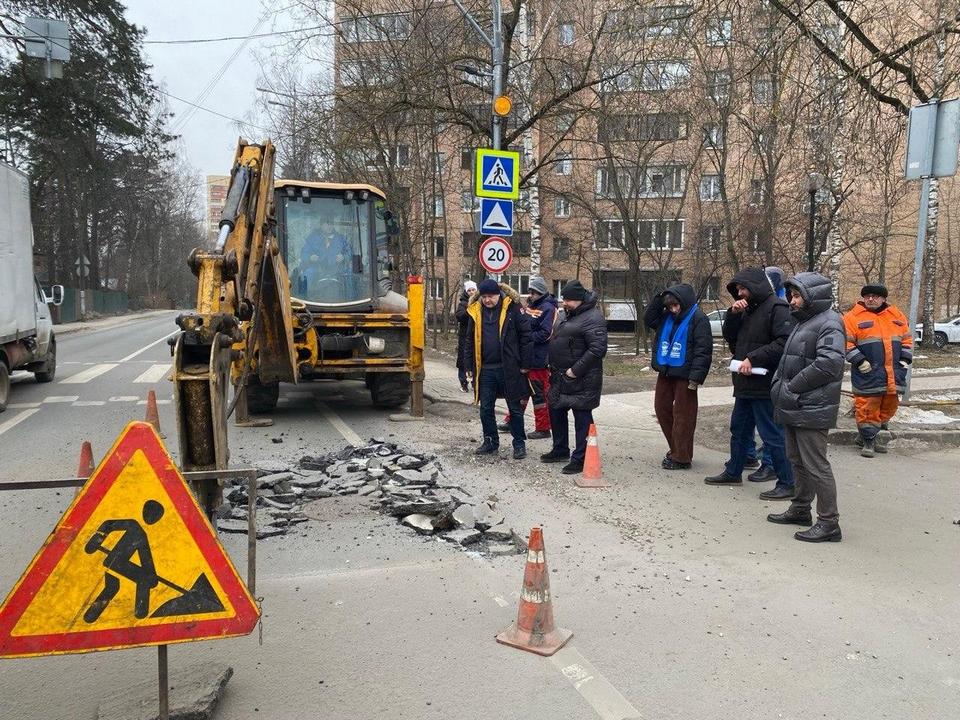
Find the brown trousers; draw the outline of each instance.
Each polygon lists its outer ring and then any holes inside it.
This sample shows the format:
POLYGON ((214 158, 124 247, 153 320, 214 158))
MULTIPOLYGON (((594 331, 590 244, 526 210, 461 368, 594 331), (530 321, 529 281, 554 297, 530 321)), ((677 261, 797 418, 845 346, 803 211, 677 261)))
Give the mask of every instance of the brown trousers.
POLYGON ((669 457, 676 462, 688 463, 692 461, 694 439, 698 410, 698 398, 697 391, 688 389, 688 379, 670 378, 659 374, 656 385, 654 405, 657 418, 669 447, 669 457))

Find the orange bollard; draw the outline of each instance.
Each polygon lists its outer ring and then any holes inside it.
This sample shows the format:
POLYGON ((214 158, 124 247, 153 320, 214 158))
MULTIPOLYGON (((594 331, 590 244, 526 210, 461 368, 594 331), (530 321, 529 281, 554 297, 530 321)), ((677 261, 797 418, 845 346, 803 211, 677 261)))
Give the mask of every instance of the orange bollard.
POLYGON ((517 620, 511 627, 497 635, 496 639, 499 643, 545 656, 550 656, 557 652, 572 636, 572 632, 555 626, 542 530, 539 526, 531 530, 517 620))
POLYGON ((575 478, 575 484, 582 488, 605 488, 611 485, 602 479, 602 467, 598 439, 595 424, 591 424, 588 433, 587 444, 582 475, 575 478))
POLYGON ((157 406, 156 395, 154 390, 149 390, 147 397, 146 415, 145 420, 153 426, 159 436, 163 438, 164 436, 160 428, 159 416, 157 406))
MULTIPOLYGON (((90 478, 94 471, 95 465, 92 454, 92 447, 90 442, 85 440, 82 443, 79 463, 77 473, 77 478, 90 478)), ((80 494, 81 486, 76 489, 76 494, 80 494)))

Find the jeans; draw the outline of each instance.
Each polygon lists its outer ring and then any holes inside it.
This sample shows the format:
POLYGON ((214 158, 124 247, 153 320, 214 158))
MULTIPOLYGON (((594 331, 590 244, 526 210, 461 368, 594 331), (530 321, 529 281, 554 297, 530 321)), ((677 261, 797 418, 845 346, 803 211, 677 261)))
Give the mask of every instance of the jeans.
MULTIPOLYGON (((495 406, 497 398, 505 396, 505 380, 503 367, 491 369, 481 368, 478 386, 480 409, 480 416, 484 437, 489 439, 494 446, 499 446, 499 435, 497 427, 495 406)), ((520 399, 505 399, 510 415, 510 425, 514 448, 525 448, 526 435, 524 431, 523 412, 520 406, 520 399)))
MULTIPOLYGON (((773 462, 769 450, 765 445, 761 445, 759 457, 760 457, 760 464, 763 466, 773 468, 773 462)), ((758 452, 754 429, 753 435, 754 433, 753 442, 748 446, 747 455, 747 460, 754 461, 758 459, 758 452)))
POLYGON ((570 455, 571 462, 580 464, 584 463, 589 426, 593 423, 592 411, 574 409, 569 411, 565 409, 558 410, 551 407, 550 412, 551 427, 553 443, 552 452, 556 454, 569 454, 569 435, 568 412, 572 412, 574 420, 575 438, 575 450, 570 455))
POLYGON ((731 438, 730 443, 730 457, 725 468, 728 475, 741 478, 749 447, 754 439, 754 426, 759 433, 765 449, 769 448, 772 464, 777 476, 777 487, 793 490, 794 486, 793 473, 786 455, 783 429, 773 421, 773 407, 770 399, 736 398, 730 421, 731 438))

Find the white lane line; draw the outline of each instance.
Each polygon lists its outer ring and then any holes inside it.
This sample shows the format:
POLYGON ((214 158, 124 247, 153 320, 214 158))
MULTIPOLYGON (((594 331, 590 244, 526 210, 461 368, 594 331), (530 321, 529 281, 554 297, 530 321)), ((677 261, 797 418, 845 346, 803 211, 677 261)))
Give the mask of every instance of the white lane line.
POLYGON ((317 406, 325 417, 344 438, 347 442, 356 447, 360 447, 364 444, 362 439, 324 402, 318 402, 317 406))
POLYGON ((6 421, 0 424, 0 435, 11 429, 31 416, 36 413, 39 412, 40 408, 34 408, 30 409, 27 409, 6 421))
POLYGON ((162 364, 154 364, 135 379, 134 378, 133 383, 154 383, 158 382, 171 372, 172 368, 171 362, 162 364))
POLYGON ((42 401, 44 404, 53 403, 71 403, 79 400, 79 396, 48 396, 42 401))
POLYGON ((72 407, 94 407, 106 405, 106 401, 78 401, 71 404, 72 407))
POLYGON ((129 361, 157 345, 165 341, 179 330, 174 330, 138 350, 123 358, 119 362, 123 363, 129 361))
POLYGON ((38 403, 11 403, 7 405, 7 409, 27 409, 36 408, 40 407, 41 403, 37 402, 38 403))
POLYGON ((603 677, 596 668, 573 647, 564 647, 550 658, 552 664, 570 681, 573 686, 597 713, 602 720, 639 720, 641 716, 638 710, 603 677))
POLYGON ((62 384, 81 384, 86 383, 117 367, 118 363, 101 363, 88 368, 74 375, 59 381, 62 384))
POLYGON ((108 398, 108 402, 135 402, 139 400, 139 396, 112 396, 108 398))
MULTIPOLYGON (((158 406, 161 405, 168 405, 172 403, 172 399, 158 399, 156 402, 158 406)), ((138 400, 136 405, 146 405, 148 401, 144 400, 138 400)))

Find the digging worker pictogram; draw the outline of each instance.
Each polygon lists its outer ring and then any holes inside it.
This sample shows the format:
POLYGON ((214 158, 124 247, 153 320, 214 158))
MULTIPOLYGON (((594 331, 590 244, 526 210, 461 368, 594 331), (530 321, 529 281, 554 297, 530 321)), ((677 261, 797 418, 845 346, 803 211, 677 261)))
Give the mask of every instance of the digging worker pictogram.
MULTIPOLYGON (((155 569, 148 538, 143 526, 137 520, 129 519, 105 520, 84 547, 86 553, 105 552, 104 569, 104 588, 84 613, 84 621, 89 624, 95 622, 120 590, 120 577, 129 580, 136 585, 134 616, 141 620, 149 615, 150 593, 161 582, 155 569), (121 536, 112 549, 107 549, 103 544, 113 532, 122 532, 121 536), (139 565, 133 561, 134 554, 138 557, 139 565)), ((164 513, 164 507, 157 501, 149 500, 143 504, 142 519, 148 526, 160 520, 164 513)))

